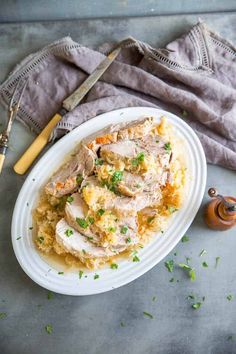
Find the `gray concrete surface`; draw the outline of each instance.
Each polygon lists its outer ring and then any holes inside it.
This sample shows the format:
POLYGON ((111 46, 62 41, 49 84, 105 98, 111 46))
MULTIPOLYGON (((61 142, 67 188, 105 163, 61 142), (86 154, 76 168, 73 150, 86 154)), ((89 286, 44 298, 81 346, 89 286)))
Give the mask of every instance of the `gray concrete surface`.
MULTIPOLYGON (((24 178, 13 174, 12 165, 34 136, 17 122, 12 132, 11 149, 8 153, 4 171, 0 178, 0 311, 7 314, 6 318, 0 318, 0 354, 7 354, 156 354, 223 354, 236 353, 236 298, 229 302, 225 297, 229 294, 236 295, 236 228, 226 232, 214 232, 207 229, 202 220, 203 206, 207 199, 206 193, 201 208, 194 222, 187 233, 190 238, 189 242, 179 244, 166 259, 173 259, 177 262, 184 262, 186 256, 191 258, 191 264, 196 268, 196 281, 191 283, 181 269, 176 269, 173 274, 168 273, 164 265, 164 260, 150 271, 132 283, 110 292, 94 296, 80 297, 69 297, 55 294, 51 300, 47 300, 47 292, 29 279, 21 269, 13 253, 10 237, 10 227, 13 207, 24 178), (205 295, 205 300, 199 310, 193 310, 187 296, 193 293, 200 299, 205 295), (48 324, 53 325, 53 333, 48 335, 43 327, 48 324), (144 310, 155 316, 151 320, 143 315, 144 310), (207 254, 200 259, 199 254, 202 249, 207 250, 207 254), (204 269, 200 263, 206 260, 210 267, 204 269), (215 269, 215 259, 221 257, 218 267, 215 269), (172 277, 179 281, 169 282, 172 277), (156 296, 156 301, 151 300, 156 296)), ((197 21, 198 15, 141 18, 54 22, 0 25, 0 81, 3 81, 7 74, 17 62, 27 54, 56 39, 69 34, 76 40, 84 44, 94 47, 108 40, 119 40, 130 35, 158 46, 174 38, 197 21)), ((214 166, 208 166, 207 187, 216 186, 223 194, 236 195, 236 183, 235 172, 214 166)), ((228 14, 202 15, 202 18, 213 28, 236 44, 236 13, 228 14)), ((0 111, 0 122, 4 123, 5 113, 0 111)))
POLYGON ((213 0, 209 1, 201 0, 146 0, 144 1, 134 0, 62 0, 0 0, 0 22, 38 21, 53 20, 78 19, 106 17, 148 16, 159 15, 177 14, 198 13, 209 13, 220 11, 236 11, 236 0, 213 0))

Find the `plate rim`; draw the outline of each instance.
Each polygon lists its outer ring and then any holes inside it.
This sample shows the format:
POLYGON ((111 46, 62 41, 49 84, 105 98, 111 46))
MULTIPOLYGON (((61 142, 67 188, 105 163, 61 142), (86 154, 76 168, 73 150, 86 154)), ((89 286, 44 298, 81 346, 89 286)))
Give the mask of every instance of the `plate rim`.
MULTIPOLYGON (((158 108, 138 106, 136 107, 128 107, 115 110, 98 115, 83 123, 64 136, 50 148, 47 151, 36 163, 26 178, 18 194, 14 207, 11 226, 11 237, 13 249, 18 262, 25 273, 36 283, 44 288, 64 295, 81 296, 92 295, 107 292, 127 284, 138 278, 150 270, 164 259, 178 243, 193 221, 200 207, 203 197, 205 189, 207 176, 207 165, 204 151, 200 141, 197 135, 194 131, 183 119, 172 113, 158 108), (125 111, 127 112, 138 109, 145 110, 147 113, 137 112, 136 118, 129 120, 132 121, 144 115, 148 116, 150 113, 147 111, 155 111, 157 116, 163 115, 167 115, 171 117, 175 120, 180 121, 183 126, 192 133, 195 139, 195 142, 197 146, 197 154, 201 157, 202 169, 202 182, 200 192, 200 197, 198 194, 197 204, 195 204, 195 210, 191 217, 185 225, 181 227, 181 231, 180 236, 177 236, 166 248, 159 257, 160 259, 149 266, 147 266, 141 270, 138 274, 130 274, 128 280, 118 283, 118 286, 109 286, 100 290, 89 290, 89 287, 87 293, 77 293, 64 290, 55 290, 52 285, 52 288, 44 283, 45 279, 41 279, 37 278, 29 271, 18 253, 15 235, 15 230, 17 218, 18 216, 17 211, 21 202, 23 192, 29 182, 40 164, 47 160, 48 154, 57 149, 57 144, 62 144, 64 140, 67 140, 71 133, 72 134, 76 135, 77 131, 85 126, 89 122, 99 119, 103 120, 102 117, 111 115, 115 112, 117 114, 125 111)), ((85 138, 91 134, 88 130, 85 138)), ((115 124, 113 123, 111 117, 111 124, 115 124)), ((69 151, 73 151, 72 147, 69 151)), ((41 258, 45 264, 46 262, 41 258)), ((66 154, 62 156, 68 155, 66 154)))

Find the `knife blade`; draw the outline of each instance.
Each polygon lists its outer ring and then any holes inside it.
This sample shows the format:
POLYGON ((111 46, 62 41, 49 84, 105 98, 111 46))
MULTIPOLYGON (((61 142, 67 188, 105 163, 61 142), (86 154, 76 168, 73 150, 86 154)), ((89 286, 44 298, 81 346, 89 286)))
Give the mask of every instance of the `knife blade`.
POLYGON ((52 132, 56 126, 62 118, 67 112, 71 111, 78 105, 88 92, 94 85, 104 73, 107 69, 112 63, 118 55, 121 49, 122 48, 118 47, 111 52, 95 69, 89 77, 69 96, 63 101, 61 109, 54 115, 46 126, 33 142, 24 153, 21 157, 16 163, 13 168, 16 173, 21 175, 25 173, 39 154, 41 152, 48 142, 52 132))

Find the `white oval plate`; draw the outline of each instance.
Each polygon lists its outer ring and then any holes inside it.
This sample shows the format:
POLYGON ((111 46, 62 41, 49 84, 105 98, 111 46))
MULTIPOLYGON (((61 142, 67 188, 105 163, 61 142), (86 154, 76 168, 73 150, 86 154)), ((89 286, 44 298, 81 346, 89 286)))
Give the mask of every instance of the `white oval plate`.
POLYGON ((14 210, 12 224, 12 241, 15 254, 21 266, 29 277, 44 288, 58 293, 70 295, 87 295, 105 292, 117 288, 134 280, 149 270, 158 263, 174 248, 191 224, 200 206, 205 188, 206 180, 206 159, 200 141, 194 132, 183 120, 172 114, 158 109, 141 107, 133 107, 114 111, 100 115, 84 123, 61 139, 41 158, 27 178, 18 196, 14 210), (186 149, 187 168, 191 176, 183 207, 174 214, 167 229, 163 235, 158 236, 139 252, 140 263, 127 260, 120 261, 118 270, 106 268, 95 272, 89 271, 86 278, 79 279, 78 272, 66 272, 62 275, 58 275, 58 270, 50 266, 45 260, 41 258, 34 245, 30 228, 32 224, 32 211, 38 199, 39 191, 53 173, 61 164, 63 160, 75 147, 81 139, 101 129, 111 123, 126 122, 148 115, 154 116, 158 123, 161 116, 165 115, 175 128, 176 133, 184 142, 186 149), (99 274, 99 278, 94 280, 95 273, 99 274))

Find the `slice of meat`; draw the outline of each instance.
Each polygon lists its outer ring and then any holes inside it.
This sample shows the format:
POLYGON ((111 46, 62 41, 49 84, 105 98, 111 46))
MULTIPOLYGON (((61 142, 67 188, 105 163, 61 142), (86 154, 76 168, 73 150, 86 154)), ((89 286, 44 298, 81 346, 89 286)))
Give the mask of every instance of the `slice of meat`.
POLYGON ((134 141, 128 140, 124 140, 126 141, 120 141, 114 144, 105 145, 101 147, 100 152, 100 156, 107 162, 115 165, 117 162, 121 161, 125 164, 126 164, 137 156, 142 150, 134 141))
POLYGON ((96 155, 89 149, 86 146, 82 145, 79 150, 75 157, 74 157, 54 174, 50 180, 45 187, 46 193, 52 195, 56 197, 60 197, 67 194, 72 192, 78 188, 78 181, 80 185, 80 183, 82 178, 89 176, 93 172, 95 164, 95 159, 96 155), (78 179, 78 175, 79 177, 79 182, 78 179))
POLYGON ((79 258, 83 261, 83 259, 95 258, 99 258, 110 257, 115 255, 124 250, 126 248, 114 248, 116 247, 110 248, 98 247, 88 240, 88 238, 69 226, 65 219, 61 219, 56 226, 56 240, 61 247, 67 252, 70 253, 79 258), (66 231, 71 229, 70 236, 67 236, 68 232, 66 231))
POLYGON ((84 200, 88 204, 89 208, 95 211, 101 208, 105 210, 109 209, 110 210, 114 209, 121 214, 134 214, 138 211, 150 205, 154 205, 158 203, 161 197, 160 189, 158 183, 152 185, 152 191, 140 193, 133 198, 129 197, 119 196, 112 191, 108 190, 106 186, 100 186, 96 178, 90 179, 88 185, 85 185, 82 191, 84 200))
POLYGON ((107 144, 115 143, 120 140, 137 139, 142 137, 150 133, 150 132, 153 127, 153 117, 146 117, 148 118, 141 119, 128 123, 123 123, 115 125, 111 125, 107 127, 101 131, 96 133, 92 135, 86 139, 84 141, 88 147, 94 151, 97 151, 102 145, 107 144))
POLYGON ((97 241, 97 237, 93 233, 91 229, 91 220, 88 216, 87 218, 88 213, 88 209, 89 210, 87 205, 83 200, 80 194, 78 192, 71 195, 72 202, 67 202, 65 208, 65 214, 66 214, 65 218, 69 225, 75 229, 82 234, 94 240, 94 242, 97 241), (80 220, 80 222, 77 221, 80 220))

